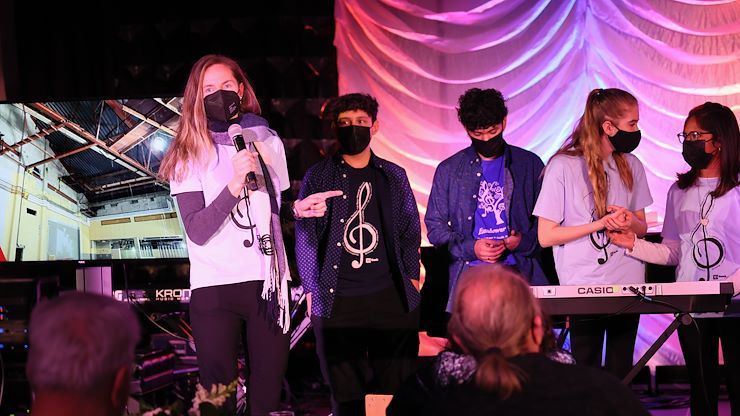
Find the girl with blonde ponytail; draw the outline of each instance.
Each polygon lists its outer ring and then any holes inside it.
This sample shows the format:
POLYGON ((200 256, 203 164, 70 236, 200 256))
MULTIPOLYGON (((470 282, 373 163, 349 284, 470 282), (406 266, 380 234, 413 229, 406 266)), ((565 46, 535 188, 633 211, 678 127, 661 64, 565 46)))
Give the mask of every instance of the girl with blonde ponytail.
MULTIPOLYGON (((625 255, 625 250, 611 243, 608 232, 632 232, 641 237, 647 232, 644 209, 653 202, 641 162, 631 152, 638 147, 641 136, 638 126, 639 112, 637 100, 628 92, 615 88, 594 90, 589 93, 583 114, 570 137, 562 147, 550 160, 545 170, 542 189, 533 213, 539 218, 538 235, 542 247, 552 246, 560 285, 618 284, 644 283, 644 263, 625 255)), ((593 319, 589 317, 571 320, 571 344, 577 363, 602 367, 602 347, 606 333, 606 369, 621 378, 627 374, 632 365, 632 357, 639 319, 636 315, 593 319)))

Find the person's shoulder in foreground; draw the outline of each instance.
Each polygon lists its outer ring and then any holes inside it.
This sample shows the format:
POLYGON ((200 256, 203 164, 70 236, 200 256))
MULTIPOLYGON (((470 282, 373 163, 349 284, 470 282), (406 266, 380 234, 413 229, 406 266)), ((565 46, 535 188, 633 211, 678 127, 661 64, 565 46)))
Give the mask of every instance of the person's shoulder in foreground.
POLYGON ((648 415, 633 392, 612 376, 594 369, 556 362, 549 349, 547 318, 523 277, 510 269, 497 264, 472 267, 464 273, 455 289, 453 307, 448 327, 450 344, 457 353, 443 352, 430 365, 420 369, 397 391, 387 410, 387 415, 522 415, 537 414, 560 415, 648 415))

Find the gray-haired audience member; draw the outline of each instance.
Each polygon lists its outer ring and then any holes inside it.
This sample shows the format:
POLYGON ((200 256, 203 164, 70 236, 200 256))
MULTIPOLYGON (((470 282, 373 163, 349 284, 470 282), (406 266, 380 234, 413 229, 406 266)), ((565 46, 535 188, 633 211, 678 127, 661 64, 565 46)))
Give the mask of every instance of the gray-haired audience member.
POLYGON ((38 416, 88 415, 97 416, 121 415, 128 397, 134 351, 139 338, 139 325, 136 316, 128 305, 104 296, 78 292, 70 292, 50 300, 43 301, 33 310, 30 323, 30 349, 26 371, 34 396, 31 415, 38 416))
POLYGON ((614 376, 592 368, 558 362, 548 347, 543 350, 543 342, 547 337, 546 321, 538 301, 521 275, 501 265, 495 264, 471 268, 463 274, 455 290, 452 314, 448 328, 454 351, 444 351, 429 365, 418 370, 396 393, 387 410, 387 415, 549 415, 609 415, 620 416, 649 415, 635 395, 614 376))

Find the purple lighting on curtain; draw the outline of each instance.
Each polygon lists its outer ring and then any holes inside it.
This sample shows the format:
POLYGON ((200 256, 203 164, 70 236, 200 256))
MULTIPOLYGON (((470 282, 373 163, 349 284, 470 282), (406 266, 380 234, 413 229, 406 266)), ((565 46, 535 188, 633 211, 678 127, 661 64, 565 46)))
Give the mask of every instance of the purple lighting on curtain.
POLYGON ((663 215, 665 194, 677 171, 685 169, 674 134, 682 128, 683 119, 690 108, 705 101, 719 101, 740 112, 740 62, 736 45, 740 42, 740 4, 716 1, 705 7, 689 1, 621 1, 601 0, 556 2, 508 1, 379 1, 339 0, 336 5, 338 60, 341 92, 364 91, 374 94, 381 104, 381 130, 374 144, 375 151, 407 167, 423 214, 434 168, 439 161, 467 145, 467 138, 457 122, 454 108, 458 96, 471 87, 496 87, 509 99, 510 115, 506 138, 512 143, 533 150, 546 161, 564 141, 582 111, 588 90, 598 87, 620 86, 636 95, 641 105, 641 126, 645 139, 636 154, 645 163, 655 203, 649 210, 663 215))
MULTIPOLYGON (((582 113, 588 91, 600 87, 620 87, 634 94, 640 103, 640 126, 644 139, 635 153, 644 164, 655 203, 647 209, 662 219, 666 194, 677 172, 687 170, 674 135, 682 129, 685 116, 692 107, 707 101, 721 102, 740 114, 740 3, 731 1, 665 0, 573 0, 567 1, 493 0, 489 1, 401 0, 337 0, 335 4, 336 32, 340 93, 368 92, 380 102, 380 129, 371 146, 378 154, 406 168, 422 214, 425 210, 434 170, 439 162, 469 144, 469 140, 457 120, 455 109, 458 97, 469 87, 498 88, 508 98, 509 114, 505 137, 508 142, 534 151, 546 162, 562 144, 582 113)), ((661 351, 662 358, 672 363, 679 354, 675 341, 661 351)))

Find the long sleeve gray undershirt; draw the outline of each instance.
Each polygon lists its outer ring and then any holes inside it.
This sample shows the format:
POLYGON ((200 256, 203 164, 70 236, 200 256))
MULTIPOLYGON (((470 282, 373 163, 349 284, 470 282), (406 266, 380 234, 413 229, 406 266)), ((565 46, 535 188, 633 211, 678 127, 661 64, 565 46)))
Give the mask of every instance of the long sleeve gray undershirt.
MULTIPOLYGON (((191 241, 197 245, 203 246, 216 233, 237 203, 239 198, 232 195, 227 186, 222 191, 210 205, 206 206, 202 191, 185 192, 175 195, 186 232, 191 241)), ((281 206, 280 215, 283 220, 291 221, 295 219, 292 210, 292 201, 283 201, 281 206)))
POLYGON ((186 192, 178 194, 175 196, 183 221, 185 231, 192 242, 198 245, 203 245, 214 236, 239 200, 239 198, 232 195, 227 186, 220 193, 207 207, 205 203, 203 191, 186 192))

